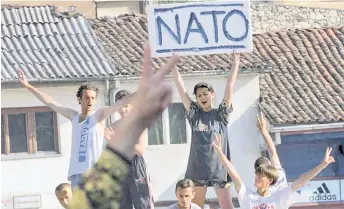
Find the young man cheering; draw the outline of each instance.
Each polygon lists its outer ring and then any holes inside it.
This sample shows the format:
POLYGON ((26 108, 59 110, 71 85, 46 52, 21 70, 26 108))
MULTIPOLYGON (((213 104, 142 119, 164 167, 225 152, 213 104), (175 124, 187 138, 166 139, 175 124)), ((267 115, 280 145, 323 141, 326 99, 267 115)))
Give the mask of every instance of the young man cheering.
POLYGON ((21 85, 35 95, 37 99, 38 99, 47 106, 59 114, 69 119, 72 123, 72 137, 71 156, 68 174, 68 178, 71 182, 72 188, 79 182, 83 173, 92 167, 93 164, 97 162, 103 149, 104 131, 105 126, 104 122, 107 117, 119 110, 119 108, 128 103, 132 99, 132 95, 111 106, 104 107, 94 112, 93 110, 98 94, 98 88, 90 84, 84 84, 79 87, 76 96, 77 101, 80 105, 80 112, 70 108, 60 105, 48 95, 42 92, 38 89, 32 86, 26 79, 22 70, 18 70, 18 80, 21 85))

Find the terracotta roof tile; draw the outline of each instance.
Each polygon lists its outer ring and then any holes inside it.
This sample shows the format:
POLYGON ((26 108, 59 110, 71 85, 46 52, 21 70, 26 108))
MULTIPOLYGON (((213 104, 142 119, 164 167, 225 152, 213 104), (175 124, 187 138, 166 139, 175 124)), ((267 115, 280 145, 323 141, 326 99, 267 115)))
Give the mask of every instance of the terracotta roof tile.
POLYGON ((271 72, 263 74, 260 79, 261 99, 260 105, 265 113, 269 118, 270 122, 274 124, 326 123, 344 121, 344 58, 343 54, 344 42, 344 27, 338 28, 316 29, 290 31, 271 34, 258 34, 254 35, 255 47, 260 53, 264 61, 268 62, 273 68, 271 72))

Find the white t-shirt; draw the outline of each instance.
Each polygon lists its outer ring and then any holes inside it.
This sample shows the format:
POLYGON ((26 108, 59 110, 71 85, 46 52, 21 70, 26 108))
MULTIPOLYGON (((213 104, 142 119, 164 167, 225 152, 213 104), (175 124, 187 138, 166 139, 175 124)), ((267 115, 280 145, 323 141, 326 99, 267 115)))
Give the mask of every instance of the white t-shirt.
POLYGON ((281 167, 279 168, 278 169, 278 178, 276 183, 269 188, 270 193, 273 193, 288 186, 287 177, 286 179, 286 174, 285 170, 281 167))
MULTIPOLYGON (((179 203, 175 203, 175 204, 169 206, 168 209, 179 209, 178 204, 179 203)), ((193 203, 191 203, 191 205, 190 209, 201 209, 199 206, 193 203)))
POLYGON ((241 209, 287 209, 293 204, 293 200, 295 195, 292 191, 291 186, 284 187, 284 188, 273 193, 269 196, 265 197, 260 196, 257 192, 247 188, 244 184, 242 184, 238 195, 239 204, 241 209))
POLYGON ((68 176, 69 177, 76 174, 82 174, 92 167, 98 160, 104 147, 104 133, 105 123, 97 123, 97 118, 96 113, 91 113, 83 122, 79 123, 79 114, 73 116, 72 123, 72 138, 71 155, 68 176))

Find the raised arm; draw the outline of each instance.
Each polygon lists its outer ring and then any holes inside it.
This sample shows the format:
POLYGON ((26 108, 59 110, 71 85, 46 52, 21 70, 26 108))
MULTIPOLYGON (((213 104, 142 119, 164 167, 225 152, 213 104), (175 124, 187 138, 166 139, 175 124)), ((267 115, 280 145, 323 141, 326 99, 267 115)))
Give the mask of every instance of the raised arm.
POLYGON ((56 112, 69 119, 72 120, 73 116, 77 114, 78 114, 78 112, 70 108, 64 107, 59 104, 55 101, 48 95, 42 92, 28 83, 22 70, 18 70, 18 79, 19 83, 33 94, 35 95, 37 99, 38 99, 47 106, 52 109, 56 112))
POLYGON ((146 140, 148 140, 148 129, 146 128, 142 133, 139 138, 138 142, 135 146, 135 151, 137 155, 142 156, 144 153, 146 145, 146 140))
POLYGON ((100 122, 104 120, 116 112, 122 107, 130 103, 131 103, 137 92, 131 94, 116 102, 113 105, 104 107, 98 110, 96 113, 98 120, 98 122, 100 122))
POLYGON ((181 99, 186 110, 186 111, 190 111, 190 106, 192 101, 189 95, 188 94, 184 84, 184 82, 176 66, 172 70, 173 79, 175 84, 177 88, 181 99))
POLYGON ((259 116, 257 116, 257 126, 264 139, 266 145, 268 149, 270 157, 270 160, 272 164, 275 168, 281 168, 281 164, 280 161, 276 148, 272 139, 267 129, 267 124, 265 119, 262 113, 261 112, 259 116))
MULTIPOLYGON (((137 143, 136 145, 135 143, 135 153, 140 156, 142 156, 145 150, 145 143, 148 137, 148 129, 145 129, 141 134, 137 143)), ((116 121, 110 125, 110 127, 105 129, 104 135, 105 139, 109 140, 114 137, 115 133, 116 132, 112 131, 117 129, 120 122, 120 120, 118 120, 116 121)))
POLYGON ((213 147, 215 152, 218 156, 221 162, 226 169, 232 180, 234 184, 236 191, 239 193, 242 183, 241 177, 231 162, 227 159, 226 155, 222 152, 222 142, 221 135, 214 134, 213 136, 213 140, 212 147, 213 147))
POLYGON ((233 61, 232 66, 231 72, 226 84, 225 92, 223 100, 224 102, 227 106, 229 108, 232 106, 233 90, 239 68, 240 60, 240 54, 238 53, 233 53, 232 56, 233 61))
POLYGON ((140 86, 140 90, 134 100, 132 110, 127 117, 121 119, 113 137, 108 141, 106 150, 103 151, 101 156, 96 165, 87 172, 83 174, 82 180, 78 186, 73 190, 73 199, 68 209, 86 209, 117 208, 121 199, 121 183, 126 177, 134 153, 134 147, 143 131, 153 123, 169 105, 172 99, 172 87, 164 82, 165 75, 169 72, 172 66, 176 64, 178 57, 174 56, 169 60, 165 67, 153 75, 153 71, 151 65, 150 48, 145 46, 144 55, 144 64, 140 86))
POLYGON ((292 183, 291 187, 293 192, 295 192, 305 185, 307 182, 311 180, 315 177, 324 169, 331 163, 335 162, 334 158, 331 156, 330 156, 332 149, 332 148, 327 147, 325 154, 325 155, 322 161, 319 165, 315 167, 311 170, 303 174, 297 179, 292 183))

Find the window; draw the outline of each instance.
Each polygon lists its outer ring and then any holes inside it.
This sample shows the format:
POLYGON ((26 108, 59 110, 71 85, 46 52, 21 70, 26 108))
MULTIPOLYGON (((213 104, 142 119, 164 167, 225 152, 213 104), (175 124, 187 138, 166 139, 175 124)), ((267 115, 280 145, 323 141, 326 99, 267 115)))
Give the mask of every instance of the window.
POLYGON ((159 117, 157 121, 150 127, 149 126, 148 133, 148 144, 151 145, 162 145, 164 143, 163 140, 163 132, 162 121, 162 117, 159 117))
POLYGON ((32 154, 39 152, 58 152, 57 133, 57 122, 56 113, 49 108, 45 107, 33 107, 31 108, 7 108, 1 109, 1 154, 27 153, 32 154))
POLYGON ((35 119, 36 135, 37 147, 37 151, 54 151, 55 149, 54 136, 54 125, 53 127, 54 121, 54 117, 53 112, 35 112, 35 119), (48 139, 50 140, 45 140, 48 139))
POLYGON ((181 103, 172 103, 168 109, 169 119, 170 144, 185 144, 187 143, 186 134, 186 126, 185 109, 183 104, 181 103))
POLYGON ((7 121, 8 119, 8 133, 10 141, 10 152, 13 153, 17 153, 26 152, 28 149, 27 143, 28 139, 27 135, 26 118, 25 114, 21 113, 22 114, 8 114, 7 121))
POLYGON ((285 135, 281 135, 281 144, 277 146, 277 149, 282 165, 286 171, 288 179, 295 179, 303 173, 308 171, 319 164, 322 160, 325 152, 326 147, 332 147, 332 155, 336 160, 336 162, 331 164, 318 175, 318 177, 327 177, 344 176, 344 170, 339 168, 344 167, 343 161, 344 157, 339 151, 339 146, 344 135, 344 132, 330 132, 328 133, 317 133, 301 134, 285 135))
POLYGON ((172 103, 166 111, 162 115, 155 124, 154 124, 149 128, 148 145, 160 145, 164 144, 164 137, 166 137, 166 142, 170 144, 187 144, 187 124, 185 116, 185 109, 182 103, 172 103))

